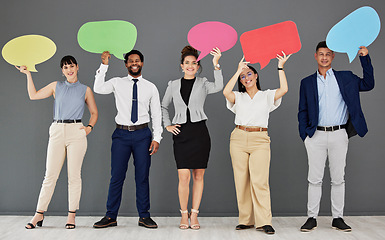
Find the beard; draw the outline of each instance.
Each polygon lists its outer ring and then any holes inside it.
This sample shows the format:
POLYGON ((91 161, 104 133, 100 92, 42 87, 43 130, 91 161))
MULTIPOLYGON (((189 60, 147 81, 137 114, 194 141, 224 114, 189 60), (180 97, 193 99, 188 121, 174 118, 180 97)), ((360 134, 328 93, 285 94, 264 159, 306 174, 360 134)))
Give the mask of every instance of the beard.
POLYGON ((129 74, 135 76, 137 76, 141 74, 142 67, 140 66, 139 65, 135 73, 130 66, 130 68, 128 68, 128 70, 129 74))

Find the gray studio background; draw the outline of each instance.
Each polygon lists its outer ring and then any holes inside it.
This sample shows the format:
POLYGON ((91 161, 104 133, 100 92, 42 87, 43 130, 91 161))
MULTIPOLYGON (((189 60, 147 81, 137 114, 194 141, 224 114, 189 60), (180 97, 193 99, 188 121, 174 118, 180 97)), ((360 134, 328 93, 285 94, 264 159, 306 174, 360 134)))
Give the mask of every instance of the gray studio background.
MULTIPOLYGON (((2 1, 0 11, 0 46, 19 35, 38 34, 49 37, 57 44, 57 52, 50 60, 36 66, 38 73, 32 73, 36 87, 40 89, 52 81, 63 80, 58 62, 64 55, 71 54, 79 61, 79 80, 92 88, 95 72, 101 62, 100 55, 86 52, 80 48, 77 42, 77 32, 81 25, 90 21, 113 20, 127 20, 138 28, 138 37, 135 48, 141 50, 145 57, 143 76, 157 86, 162 99, 169 80, 181 77, 179 63, 181 50, 187 43, 187 33, 192 26, 205 21, 221 21, 234 27, 239 36, 247 31, 288 20, 292 20, 297 24, 302 43, 302 49, 291 57, 285 66, 289 89, 280 107, 270 115, 269 128, 272 156, 270 172, 270 181, 273 216, 305 216, 307 200, 307 155, 297 129, 297 112, 300 79, 316 71, 317 65, 314 59, 314 50, 317 43, 325 38, 330 28, 352 11, 366 5, 373 6, 385 23, 385 2, 381 0, 364 1, 360 0, 321 1, 309 0, 194 0, 130 1, 126 0, 62 1, 41 0, 37 1, 2 1)), ((1 81, 0 99, 0 214, 32 214, 35 209, 40 188, 44 176, 48 129, 52 121, 53 98, 36 101, 29 100, 26 88, 26 76, 0 58, 1 81)), ((383 29, 377 39, 369 48, 375 71, 376 87, 370 92, 361 94, 361 99, 369 130, 365 138, 355 137, 350 139, 346 171, 346 215, 385 215, 384 166, 385 147, 383 143, 385 114, 384 107, 384 74, 385 37, 383 29)), ((209 118, 207 122, 212 141, 212 147, 209 164, 205 177, 205 187, 200 210, 202 216, 237 216, 236 197, 229 151, 229 136, 234 127, 234 115, 225 106, 225 97, 220 93, 207 96, 205 110, 209 118)), ((110 158, 111 136, 115 126, 116 109, 113 95, 95 95, 100 117, 88 139, 88 149, 82 169, 83 189, 79 215, 104 215, 110 176, 110 158)), ((178 178, 172 151, 172 136, 165 130, 159 151, 152 159, 150 178, 151 200, 151 212, 153 216, 179 216, 179 205, 177 191, 178 178)), ((65 163, 48 210, 50 214, 67 214, 67 172, 65 163)), ((133 167, 131 159, 124 188, 120 216, 136 216, 135 193, 133 167)), ((226 83, 234 73, 242 54, 239 41, 231 50, 224 52, 220 61, 226 83)), ((273 89, 279 86, 277 67, 277 60, 273 59, 260 73, 261 87, 273 89)), ((346 54, 337 53, 332 66, 338 70, 348 69, 362 77, 362 71, 357 57, 350 65, 346 54)), ((321 211, 321 215, 330 215, 330 180, 328 169, 325 173, 321 211)), ((126 75, 127 71, 122 61, 112 56, 107 78, 126 75)), ((200 75, 213 81, 212 56, 202 59, 203 71, 200 75)), ((84 123, 88 124, 89 112, 85 110, 84 123)))

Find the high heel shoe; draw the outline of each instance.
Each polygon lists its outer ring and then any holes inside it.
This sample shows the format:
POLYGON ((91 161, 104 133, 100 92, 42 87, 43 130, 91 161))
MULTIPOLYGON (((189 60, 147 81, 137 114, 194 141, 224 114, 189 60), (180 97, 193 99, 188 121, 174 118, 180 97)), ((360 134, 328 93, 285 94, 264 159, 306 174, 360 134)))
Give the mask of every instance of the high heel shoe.
MULTIPOLYGON (((189 228, 189 225, 188 224, 184 224, 180 223, 179 228, 184 230, 189 228)), ((188 214, 188 210, 181 210, 180 208, 181 215, 186 214, 188 214)), ((189 216, 188 217, 189 219, 189 216)))
MULTIPOLYGON (((76 225, 75 224, 67 223, 65 226, 66 229, 75 229, 76 227, 76 225)), ((70 213, 75 213, 76 215, 76 211, 67 211, 70 213)))
POLYGON ((43 219, 37 222, 36 225, 34 225, 31 223, 26 223, 28 224, 24 227, 27 229, 34 229, 36 226, 41 227, 42 227, 43 222, 44 218, 44 212, 42 212, 36 211, 36 213, 43 215, 43 219))
MULTIPOLYGON (((191 228, 191 229, 195 230, 199 230, 200 228, 200 224, 198 223, 199 224, 194 224, 190 226, 191 228)), ((191 209, 190 218, 191 218, 192 213, 195 213, 198 217, 199 210, 193 209, 191 209)))

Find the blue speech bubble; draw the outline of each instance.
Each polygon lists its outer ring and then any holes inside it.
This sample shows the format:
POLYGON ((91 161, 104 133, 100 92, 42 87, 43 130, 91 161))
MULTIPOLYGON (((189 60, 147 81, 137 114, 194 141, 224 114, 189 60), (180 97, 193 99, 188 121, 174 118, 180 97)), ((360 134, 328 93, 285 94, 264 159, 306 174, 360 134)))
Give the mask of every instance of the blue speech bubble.
POLYGON ((379 16, 375 10, 369 6, 365 6, 358 9, 353 12, 347 16, 335 25, 329 32, 326 38, 326 41, 328 48, 336 52, 347 53, 350 63, 353 61, 356 56, 360 46, 369 46, 376 39, 380 32, 381 24, 379 16))

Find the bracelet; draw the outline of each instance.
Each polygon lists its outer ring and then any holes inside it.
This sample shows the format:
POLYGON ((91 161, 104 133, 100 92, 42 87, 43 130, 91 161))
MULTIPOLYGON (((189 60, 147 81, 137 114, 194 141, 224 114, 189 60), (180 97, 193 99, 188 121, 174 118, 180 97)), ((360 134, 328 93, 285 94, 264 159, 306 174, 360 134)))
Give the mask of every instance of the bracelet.
POLYGON ((284 70, 284 68, 279 68, 279 67, 276 69, 280 70, 284 70))
POLYGON ((87 127, 91 127, 91 130, 93 130, 93 126, 91 125, 87 125, 87 127))

